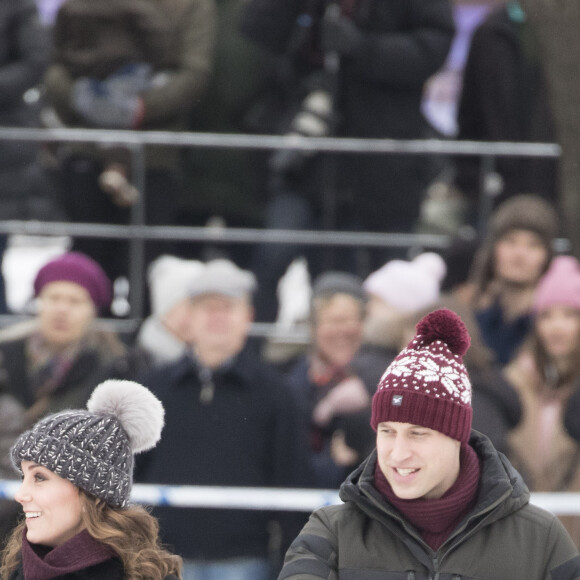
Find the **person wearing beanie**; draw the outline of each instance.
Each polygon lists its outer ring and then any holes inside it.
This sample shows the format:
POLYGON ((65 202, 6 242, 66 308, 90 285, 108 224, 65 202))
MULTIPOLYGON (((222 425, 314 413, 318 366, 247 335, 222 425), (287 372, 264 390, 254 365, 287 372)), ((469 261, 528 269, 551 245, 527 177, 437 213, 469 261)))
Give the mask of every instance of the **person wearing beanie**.
MULTIPOLYGON (((580 264, 576 258, 562 255, 553 258, 549 268, 538 284, 533 303, 534 321, 528 338, 511 363, 504 369, 504 373, 519 395, 522 406, 522 421, 509 433, 507 455, 524 478, 530 489, 535 492, 580 492, 580 433, 577 427, 580 405, 580 264)), ((562 520, 580 549, 580 516, 564 516, 562 520)))
POLYGON ((430 307, 408 315, 405 320, 403 335, 399 348, 403 348, 415 334, 416 323, 434 309, 447 308, 459 315, 466 327, 470 336, 470 346, 463 358, 463 362, 468 372, 471 384, 473 417, 472 428, 486 435, 498 451, 507 454, 507 439, 509 431, 518 425, 522 414, 520 399, 518 393, 503 375, 503 370, 497 363, 490 349, 483 343, 475 317, 471 309, 453 294, 445 293, 430 307))
MULTIPOLYGON (((310 485, 309 466, 306 454, 306 434, 300 420, 297 402, 281 374, 263 361, 248 338, 253 318, 252 294, 256 286, 253 274, 224 259, 216 259, 205 263, 189 281, 188 292, 191 302, 189 313, 192 342, 187 352, 178 360, 152 369, 140 381, 159 397, 166 411, 166 426, 163 439, 140 463, 136 474, 138 482, 158 484, 269 487, 306 487, 310 485)), ((184 558, 184 579, 211 578, 246 580, 271 580, 272 540, 286 547, 305 521, 305 514, 270 513, 258 510, 223 509, 215 510, 158 506, 153 513, 159 518, 163 541, 184 558), (274 524, 277 535, 270 538, 274 524)))
POLYGON ((79 252, 68 252, 50 261, 40 268, 34 280, 34 296, 38 297, 47 285, 54 282, 69 282, 81 287, 87 292, 97 311, 104 310, 109 307, 112 297, 112 289, 110 281, 100 265, 91 258, 79 252))
POLYGON ((450 309, 438 309, 424 316, 416 326, 416 334, 385 371, 373 396, 371 426, 376 432, 376 448, 347 478, 340 488, 341 504, 315 510, 288 551, 278 580, 308 580, 350 577, 359 579, 508 578, 515 580, 572 580, 580 577, 580 560, 576 546, 556 516, 530 503, 530 493, 522 478, 503 455, 497 452, 486 436, 472 429, 471 382, 462 359, 470 346, 470 337, 460 317, 450 309))
MULTIPOLYGON (((18 432, 28 427, 47 413, 69 408, 77 408, 85 405, 94 386, 106 378, 131 379, 136 377, 141 360, 116 332, 97 319, 99 309, 108 306, 111 294, 111 285, 98 264, 83 254, 70 252, 52 259, 40 268, 34 280, 34 288, 36 313, 31 319, 0 330, 0 415, 5 408, 19 410, 11 415, 20 422, 19 429, 5 422, 0 423, 0 448, 9 448, 18 432)), ((0 536, 13 526, 13 518, 7 515, 16 508, 13 503, 0 499, 0 536)))
POLYGON ((149 266, 148 277, 152 311, 151 315, 145 319, 139 330, 136 340, 136 344, 145 355, 153 367, 178 360, 184 355, 190 342, 189 331, 189 311, 191 303, 189 296, 189 288, 192 278, 203 269, 203 264, 196 260, 187 260, 169 255, 163 255, 158 258, 149 266))
POLYGON ((362 335, 366 311, 367 296, 360 278, 352 274, 338 271, 330 271, 320 275, 314 280, 310 313, 310 343, 306 352, 298 358, 288 372, 288 381, 300 403, 304 422, 308 427, 310 435, 309 454, 314 478, 313 485, 317 487, 336 489, 362 457, 372 450, 373 442, 372 434, 368 429, 371 397, 378 380, 389 360, 383 352, 364 348, 362 344, 362 335))
POLYGON ((532 302, 537 283, 547 268, 553 255, 553 244, 559 232, 559 218, 555 209, 549 202, 539 196, 530 194, 520 194, 510 198, 499 205, 491 216, 487 233, 475 254, 466 288, 462 289, 464 298, 475 312, 484 342, 493 350, 500 365, 507 364, 523 341, 531 327, 531 312, 532 302))
POLYGON ((365 279, 363 286, 369 297, 368 304, 368 315, 365 320, 364 335, 363 339, 365 343, 386 349, 389 356, 394 357, 399 350, 402 328, 405 318, 412 313, 429 307, 439 298, 442 281, 446 273, 446 264, 442 257, 434 252, 423 252, 411 260, 394 259, 389 261, 365 279))
POLYGON ((0 334, 0 393, 9 393, 27 408, 35 407, 31 420, 36 420, 47 410, 55 411, 68 407, 77 407, 85 404, 94 385, 105 378, 132 378, 129 351, 118 335, 97 320, 98 312, 109 305, 111 298, 111 285, 100 266, 89 257, 76 252, 68 252, 51 260, 40 268, 34 280, 35 316, 18 328, 3 330, 0 334))
POLYGON ((162 548, 158 536, 158 524, 145 508, 129 503, 133 477, 134 454, 153 448, 159 440, 164 423, 164 409, 159 400, 146 388, 136 382, 109 380, 97 385, 84 409, 68 410, 46 416, 18 437, 10 451, 13 466, 23 481, 15 493, 15 499, 22 509, 25 517, 10 535, 2 555, 0 577, 4 580, 49 580, 56 579, 127 580, 141 578, 156 580, 177 580, 181 573, 181 559, 162 548))

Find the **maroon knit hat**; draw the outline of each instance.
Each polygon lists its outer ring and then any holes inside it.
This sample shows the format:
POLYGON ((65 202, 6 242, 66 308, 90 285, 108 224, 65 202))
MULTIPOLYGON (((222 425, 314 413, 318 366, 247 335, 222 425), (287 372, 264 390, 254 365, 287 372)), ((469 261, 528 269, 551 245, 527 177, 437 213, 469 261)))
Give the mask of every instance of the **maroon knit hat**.
POLYGON ((371 425, 375 431, 379 423, 387 421, 409 423, 433 429, 462 442, 468 442, 470 436, 472 417, 470 380, 462 359, 470 344, 470 338, 464 323, 457 314, 448 309, 443 308, 430 313, 417 324, 415 336, 403 351, 390 364, 379 383, 372 402, 371 425))
POLYGON ((79 252, 69 252, 50 261, 39 270, 34 281, 34 296, 38 296, 46 284, 57 281, 68 281, 78 284, 87 290, 97 309, 103 309, 109 306, 112 298, 112 289, 110 281, 100 265, 89 257, 79 252))

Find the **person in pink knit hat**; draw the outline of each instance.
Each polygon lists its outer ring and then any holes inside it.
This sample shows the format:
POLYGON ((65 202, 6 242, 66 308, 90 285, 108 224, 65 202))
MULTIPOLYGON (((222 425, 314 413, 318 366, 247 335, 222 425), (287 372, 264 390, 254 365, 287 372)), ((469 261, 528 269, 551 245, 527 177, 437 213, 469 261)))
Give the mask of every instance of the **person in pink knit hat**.
POLYGON ((470 345, 470 337, 462 320, 455 312, 443 308, 429 313, 416 325, 416 334, 385 371, 373 396, 371 426, 376 432, 376 448, 346 480, 339 491, 343 504, 324 507, 315 511, 288 551, 278 580, 313 580, 323 578, 391 579, 464 578, 509 578, 515 580, 572 580, 580 577, 580 558, 572 540, 557 517, 529 503, 530 493, 522 478, 501 453, 497 452, 486 436, 472 429, 471 382, 462 359, 470 345))
MULTIPOLYGON (((505 375, 519 394, 522 407, 522 420, 508 435, 508 457, 519 471, 532 491, 550 492, 557 491, 580 491, 580 434, 575 426, 578 422, 577 406, 572 402, 580 396, 580 262, 572 256, 558 256, 553 259, 548 270, 539 282, 533 301, 534 322, 528 339, 513 361, 505 369, 505 375), (565 423, 565 417, 574 415, 569 430, 565 423)), ((575 542, 580 548, 580 517, 562 517, 562 519, 575 542)))

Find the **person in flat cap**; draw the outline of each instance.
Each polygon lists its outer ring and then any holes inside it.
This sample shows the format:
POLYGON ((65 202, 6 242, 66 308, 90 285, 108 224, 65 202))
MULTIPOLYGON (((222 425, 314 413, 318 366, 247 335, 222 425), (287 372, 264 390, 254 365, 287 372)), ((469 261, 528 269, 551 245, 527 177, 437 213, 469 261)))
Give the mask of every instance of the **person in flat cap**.
POLYGON ((127 580, 141 578, 156 580, 179 580, 182 560, 161 547, 158 535, 158 524, 144 507, 130 503, 133 475, 134 455, 154 447, 160 438, 164 423, 164 410, 159 400, 142 385, 129 381, 107 380, 94 389, 85 409, 68 410, 47 416, 19 436, 10 450, 11 462, 23 481, 15 493, 15 498, 25 516, 12 533, 2 554, 0 577, 4 580, 49 580, 56 579, 127 580))
MULTIPOLYGON (((262 361, 248 339, 253 317, 252 295, 256 286, 254 275, 223 258, 206 262, 189 281, 191 348, 181 359, 155 369, 142 378, 142 382, 160 398, 166 411, 166 428, 161 443, 143 458, 137 472, 138 481, 146 483, 233 486, 309 486, 305 439, 299 419, 296 401, 281 375, 262 361)), ((158 507, 154 511, 160 522, 163 541, 184 558, 184 579, 214 577, 241 580, 269 580, 271 576, 271 519, 279 522, 284 547, 305 522, 304 514, 272 514, 257 510, 208 510, 189 508, 158 507)))
MULTIPOLYGON (((50 260, 39 269, 34 280, 34 290, 36 313, 31 319, 0 330, 0 416, 8 412, 12 420, 0 422, 0 449, 8 449, 19 431, 28 427, 47 413, 84 406, 89 398, 94 385, 108 378, 129 379, 136 378, 138 360, 115 332, 102 324, 98 319, 99 312, 106 309, 111 299, 111 284, 98 263, 81 253, 69 252, 50 260)), ((14 511, 14 504, 0 499, 0 536, 14 523, 6 514, 4 510, 14 511)), ((0 459, 0 477, 7 477, 11 470, 0 459)))
POLYGON ((486 436, 472 429, 471 383, 462 359, 470 345, 470 337, 460 317, 448 308, 430 312, 418 322, 415 335, 384 372, 372 400, 371 426, 376 432, 376 448, 347 478, 339 490, 343 504, 320 508, 315 511, 288 551, 278 580, 308 580, 350 577, 359 579, 500 578, 519 580, 572 580, 580 577, 580 559, 576 546, 556 516, 530 503, 530 493, 522 478, 503 455, 497 452, 486 436))

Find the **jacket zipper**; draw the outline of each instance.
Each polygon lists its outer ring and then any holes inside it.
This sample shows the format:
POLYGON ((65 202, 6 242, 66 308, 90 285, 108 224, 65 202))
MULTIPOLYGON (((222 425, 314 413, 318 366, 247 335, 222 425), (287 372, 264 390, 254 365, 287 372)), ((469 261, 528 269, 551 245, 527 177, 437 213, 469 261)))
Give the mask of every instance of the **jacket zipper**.
MULTIPOLYGON (((458 538, 465 529, 471 520, 475 517, 479 517, 483 515, 491 512, 497 506, 501 504, 511 493, 507 492, 493 503, 485 509, 480 511, 471 518, 458 530, 454 537, 457 538, 457 542, 449 547, 449 549, 443 554, 441 559, 443 559, 446 555, 452 551, 464 541, 479 528, 479 525, 471 530, 470 534, 462 536, 458 538)), ((437 572, 435 579, 437 580, 439 573, 437 572)), ((435 556, 434 563, 438 560, 435 556)))
POLYGON ((432 559, 433 569, 435 574, 434 575, 433 580, 439 580, 440 573, 439 572, 439 559, 436 553, 432 559))
POLYGON ((211 370, 207 368, 202 368, 199 372, 199 377, 201 384, 199 399, 202 405, 209 405, 213 401, 215 390, 215 386, 213 381, 212 374, 211 370))
MULTIPOLYGON (((510 494, 510 492, 506 492, 499 498, 489 506, 475 514, 473 516, 463 527, 458 530, 454 537, 457 537, 467 526, 473 517, 479 517, 492 511, 496 506, 501 504, 510 494)), ((410 531, 405 525, 405 521, 392 512, 387 516, 400 522, 406 530, 407 534, 428 548, 427 544, 417 535, 410 531)), ((435 552, 435 556, 431 559, 433 566, 434 575, 433 580, 439 580, 440 577, 439 566, 441 562, 435 552)), ((442 556, 441 560, 450 552, 462 543, 468 536, 459 537, 457 542, 451 546, 442 556)), ((365 493, 366 498, 381 511, 384 509, 370 496, 365 493)), ((460 580, 460 576, 456 577, 460 580)), ((475 531, 476 527, 471 533, 475 531)))

